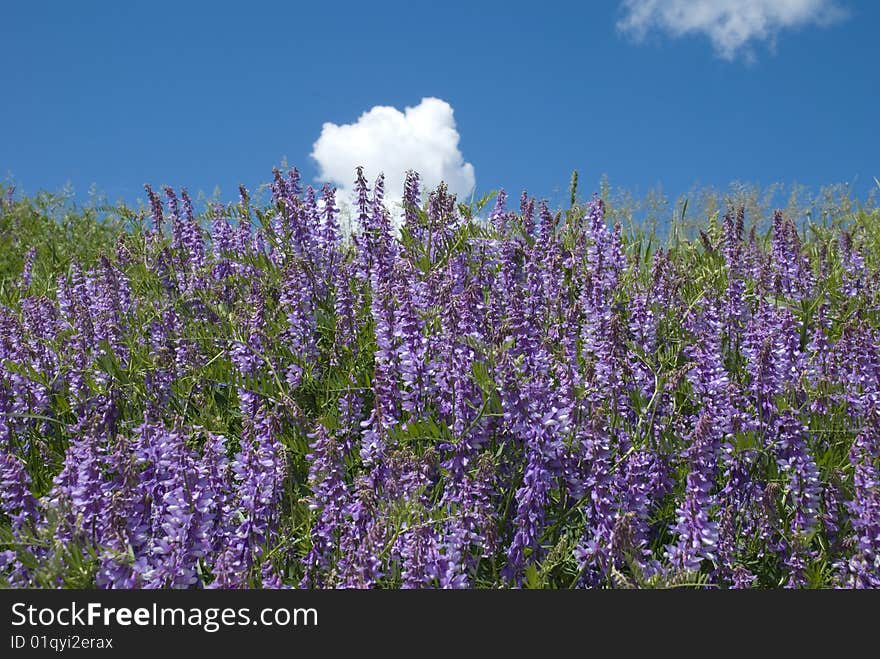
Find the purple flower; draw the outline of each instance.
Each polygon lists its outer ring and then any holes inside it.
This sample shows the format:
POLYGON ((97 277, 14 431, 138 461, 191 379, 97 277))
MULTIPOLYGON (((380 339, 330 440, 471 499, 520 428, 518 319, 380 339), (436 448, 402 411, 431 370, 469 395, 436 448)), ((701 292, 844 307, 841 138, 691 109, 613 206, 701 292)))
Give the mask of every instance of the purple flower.
MULTIPOLYGON (((505 576, 516 583, 520 581, 528 552, 532 554, 532 560, 536 562, 540 555, 539 542, 543 533, 550 494, 561 472, 562 438, 568 433, 569 421, 567 413, 558 406, 551 389, 546 382, 535 381, 521 389, 510 370, 502 397, 505 422, 509 432, 523 444, 526 460, 521 487, 515 491, 516 511, 513 522, 514 536, 508 549, 505 576)), ((537 350, 530 358, 538 369, 542 367, 547 354, 542 350, 537 350)))
POLYGON ((337 217, 338 211, 336 205, 335 190, 325 183, 322 189, 320 219, 320 227, 318 231, 318 244, 323 260, 323 266, 326 270, 329 281, 334 278, 340 257, 338 251, 340 247, 340 231, 337 217))
POLYGON ((213 570, 215 578, 211 588, 245 588, 249 583, 253 566, 261 564, 267 548, 275 537, 286 469, 286 461, 283 447, 279 439, 275 419, 260 405, 254 418, 246 420, 241 449, 232 462, 232 470, 236 484, 235 494, 228 515, 241 520, 226 537, 224 550, 216 560, 213 570))
POLYGON ((350 589, 366 589, 374 587, 383 574, 382 564, 380 554, 386 542, 386 529, 383 521, 377 513, 377 495, 376 488, 380 479, 378 471, 375 467, 370 474, 357 479, 353 489, 353 495, 349 500, 345 510, 346 521, 339 542, 339 558, 336 568, 337 577, 336 587, 350 589))
POLYGON ((843 268, 843 280, 841 289, 844 294, 850 297, 855 297, 864 292, 868 282, 869 272, 864 258, 855 245, 851 234, 846 231, 841 231, 839 243, 843 268))
POLYGON ((419 175, 416 171, 408 170, 406 176, 404 186, 403 206, 404 212, 404 227, 413 231, 417 229, 418 219, 418 212, 420 208, 420 180, 419 175))
POLYGON ((609 433, 597 416, 578 429, 578 439, 581 446, 582 458, 585 463, 583 491, 589 495, 586 510, 586 523, 583 535, 574 553, 585 584, 589 586, 597 586, 607 582, 613 567, 624 558, 614 551, 615 528, 617 521, 621 515, 618 500, 617 482, 613 476, 612 470, 614 458, 609 433))
POLYGON ((806 583, 805 569, 811 554, 808 547, 811 536, 816 529, 821 499, 821 487, 819 469, 808 448, 806 430, 798 419, 791 413, 785 413, 778 422, 776 447, 777 461, 781 474, 787 476, 788 481, 785 488, 785 495, 793 509, 785 560, 790 572, 787 587, 804 587, 806 583))
POLYGON ((317 300, 311 278, 301 262, 294 261, 286 266, 280 301, 286 310, 288 326, 285 336, 294 359, 287 372, 287 381, 293 389, 299 386, 305 367, 316 366, 318 353, 316 338, 316 312, 317 300))
POLYGON ((497 195, 495 206, 489 216, 489 223, 494 227, 496 235, 500 239, 504 238, 507 231, 507 227, 508 213, 506 209, 507 194, 502 188, 497 195))
POLYGON ((34 528, 41 520, 37 508, 36 502, 30 491, 30 479, 23 463, 20 459, 4 450, 0 450, 0 508, 11 520, 13 531, 19 532, 26 527, 34 528))
POLYGON ((330 561, 338 543, 338 537, 345 522, 346 506, 350 498, 348 487, 344 479, 345 473, 342 448, 339 442, 320 424, 311 435, 312 442, 310 446, 311 451, 306 457, 309 462, 309 486, 312 493, 308 502, 309 509, 316 515, 310 532, 312 547, 304 559, 305 574, 301 586, 306 587, 322 587, 326 585, 325 578, 331 567, 330 561))
POLYGON ((22 273, 20 280, 20 289, 24 295, 29 288, 31 283, 33 267, 37 252, 36 247, 32 247, 26 252, 22 273))
POLYGON ((674 529, 677 535, 677 542, 668 548, 668 555, 673 566, 688 571, 698 571, 703 560, 717 561, 716 550, 718 542, 718 525, 712 518, 712 511, 715 501, 714 493, 716 464, 720 448, 720 436, 709 413, 703 412, 690 438, 690 444, 684 453, 689 467, 684 496, 676 511, 677 523, 674 529))
POLYGON ((773 225, 772 263, 775 293, 800 301, 811 295, 813 284, 813 277, 809 262, 802 253, 802 247, 797 227, 791 219, 784 219, 781 211, 777 210, 774 214, 773 225))
POLYGON ((235 241, 233 229, 228 220, 225 209, 220 204, 214 204, 211 208, 211 239, 212 253, 214 264, 212 273, 215 281, 221 281, 231 275, 233 270, 230 258, 235 252, 235 241))
POLYGON ((723 252, 727 268, 727 284, 722 303, 722 322, 729 345, 736 347, 738 345, 743 324, 746 320, 747 311, 744 298, 745 285, 743 257, 743 226, 744 208, 739 208, 734 222, 733 213, 729 210, 725 215, 723 225, 723 252))
POLYGON ((421 522, 403 529, 398 544, 398 551, 402 564, 401 571, 401 589, 419 589, 431 587, 435 572, 439 571, 436 566, 449 557, 450 551, 441 556, 439 548, 439 541, 433 524, 429 522, 421 522))
POLYGON ((202 228, 194 213, 192 202, 187 191, 184 187, 181 191, 181 197, 183 204, 183 225, 181 229, 181 244, 187 253, 189 265, 191 269, 201 269, 204 265, 205 256, 204 243, 204 238, 202 232, 202 228))
POLYGON ((141 488, 151 501, 149 519, 150 530, 147 544, 134 566, 144 586, 150 588, 166 587, 185 588, 194 586, 200 581, 197 572, 198 561, 208 555, 211 549, 213 525, 211 512, 214 502, 206 469, 186 444, 186 437, 179 431, 145 425, 141 427, 136 452, 143 469, 139 479, 141 488))
POLYGON ((854 470, 853 482, 854 490, 853 498, 845 505, 850 515, 855 549, 851 557, 839 566, 843 583, 846 587, 861 588, 880 588, 880 468, 877 463, 880 459, 880 433, 877 429, 880 421, 880 414, 872 409, 865 427, 852 444, 849 456, 849 460, 854 470))
POLYGON ((527 193, 523 191, 520 202, 520 210, 523 234, 529 237, 533 236, 535 229, 535 200, 528 197, 527 193))
POLYGON ((265 301, 255 281, 251 288, 247 306, 250 311, 249 315, 241 325, 242 333, 241 337, 232 342, 229 352, 231 360, 240 374, 245 377, 252 377, 256 375, 263 361, 262 353, 264 349, 265 333, 265 301))
MULTIPOLYGON (((393 336, 398 341, 397 350, 397 362, 399 366, 400 384, 403 390, 401 394, 401 408, 410 414, 410 418, 421 418, 426 412, 426 403, 430 396, 428 347, 429 339, 425 337, 420 311, 418 284, 406 283, 400 286, 393 336)), ((405 279, 409 282, 416 280, 413 272, 405 279)))
POLYGON ((20 554, 30 550, 39 561, 42 552, 39 547, 27 548, 28 539, 42 522, 42 515, 30 490, 30 479, 23 463, 19 458, 7 452, 4 448, 0 448, 0 510, 7 515, 11 523, 11 529, 13 536, 20 545, 17 552, 8 549, 0 559, 0 568, 6 572, 8 582, 11 587, 27 587, 31 585, 28 569, 17 559, 20 554))
POLYGON ((150 185, 144 183, 144 188, 147 193, 150 203, 152 223, 152 231, 161 235, 162 227, 164 219, 162 203, 160 198, 152 189, 150 185))

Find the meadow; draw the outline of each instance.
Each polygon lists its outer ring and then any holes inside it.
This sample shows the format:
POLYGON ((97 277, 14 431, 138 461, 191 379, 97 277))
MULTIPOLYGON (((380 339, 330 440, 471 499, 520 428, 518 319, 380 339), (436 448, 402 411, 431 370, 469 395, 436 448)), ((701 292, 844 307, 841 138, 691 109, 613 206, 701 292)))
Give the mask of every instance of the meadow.
POLYGON ((573 180, 569 203, 559 211, 527 195, 511 200, 502 192, 463 204, 441 187, 423 191, 416 173, 408 175, 401 223, 386 209, 382 178, 368 183, 358 169, 351 223, 342 219, 332 189, 313 190, 294 171, 275 173, 269 200, 256 204, 243 187, 238 204, 194 204, 185 190, 148 190, 150 208, 77 208, 48 193, 28 198, 4 190, 0 224, 0 573, 8 586, 47 588, 669 588, 873 588, 880 580, 880 210, 835 198, 808 213, 794 205, 776 212, 752 198, 719 197, 690 212, 680 207, 668 231, 631 219, 627 204, 607 193, 582 199, 573 180))

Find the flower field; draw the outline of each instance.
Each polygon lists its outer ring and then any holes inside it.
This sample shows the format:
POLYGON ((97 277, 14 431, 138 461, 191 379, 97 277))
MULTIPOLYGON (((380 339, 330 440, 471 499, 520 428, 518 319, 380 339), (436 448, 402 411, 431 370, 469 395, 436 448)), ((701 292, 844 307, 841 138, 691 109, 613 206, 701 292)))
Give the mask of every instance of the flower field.
POLYGON ((777 212, 763 219, 734 206, 706 219, 693 240, 656 237, 609 222, 600 198, 556 212, 525 194, 514 202, 501 193, 481 207, 462 205, 443 188, 423 191, 414 172, 407 177, 401 223, 386 208, 381 177, 370 186, 358 169, 351 223, 343 222, 331 188, 314 191, 294 171, 275 174, 270 204, 254 205, 243 187, 240 203, 195 209, 185 190, 147 190, 151 203, 142 221, 118 225, 78 216, 58 219, 28 199, 7 198, 0 216, 0 564, 3 580, 16 588, 487 588, 526 587, 868 588, 880 585, 880 213, 854 210, 846 222, 815 222, 777 212))

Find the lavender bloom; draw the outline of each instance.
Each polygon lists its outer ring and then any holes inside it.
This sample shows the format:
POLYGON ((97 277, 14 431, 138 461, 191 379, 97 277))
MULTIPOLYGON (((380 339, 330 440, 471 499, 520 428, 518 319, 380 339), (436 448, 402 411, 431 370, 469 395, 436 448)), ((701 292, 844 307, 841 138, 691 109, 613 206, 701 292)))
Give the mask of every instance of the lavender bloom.
POLYGON ((420 589, 430 587, 433 580, 432 572, 438 572, 436 566, 450 555, 449 551, 441 558, 437 535, 430 522, 422 522, 406 528, 402 531, 399 543, 399 552, 402 564, 401 573, 402 580, 401 589, 420 589))
POLYGON ((751 573, 742 565, 737 565, 733 573, 732 588, 737 589, 748 589, 754 587, 756 576, 751 573))
POLYGON ((376 503, 376 490, 378 474, 374 468, 370 475, 361 477, 356 481, 353 494, 346 507, 345 513, 347 522, 344 526, 339 545, 340 554, 336 571, 338 575, 337 587, 349 589, 366 589, 374 587, 379 579, 383 576, 382 563, 379 555, 385 542, 385 526, 377 514, 376 503))
POLYGON ((620 460, 614 488, 619 492, 619 509, 621 513, 616 517, 610 540, 610 553, 619 563, 632 565, 647 575, 660 571, 660 562, 654 559, 648 545, 653 538, 651 523, 658 502, 672 491, 674 484, 668 459, 649 450, 632 451, 627 458, 620 460))
POLYGON ((208 555, 211 547, 212 522, 210 512, 214 504, 206 469, 186 447, 184 435, 177 431, 168 431, 160 427, 141 426, 139 444, 136 452, 144 470, 140 478, 141 486, 151 501, 149 542, 134 566, 145 588, 165 587, 186 588, 198 583, 197 564, 199 559, 208 555))
MULTIPOLYGON (((314 189, 309 185, 306 190, 305 200, 300 201, 298 197, 294 197, 290 204, 288 213, 289 239, 295 256, 307 262, 314 268, 316 264, 320 263, 320 259, 316 255, 316 248, 318 236, 319 220, 319 214, 314 189)), ((313 285, 319 285, 317 281, 313 285)))
POLYGON ((106 508, 109 503, 104 496, 101 473, 102 463, 101 459, 102 447, 105 438, 99 433, 87 433, 81 428, 86 425, 84 419, 79 423, 81 435, 74 440, 66 453, 62 470, 54 480, 50 500, 58 508, 69 508, 68 524, 70 533, 81 533, 93 543, 99 543, 103 536, 105 525, 109 519, 106 508))
POLYGON ((224 541, 230 531, 234 497, 234 484, 232 466, 227 456, 227 439, 221 435, 208 434, 204 445, 201 466, 204 470, 204 477, 207 482, 207 490, 213 494, 213 506, 211 510, 211 522, 210 527, 215 530, 210 539, 210 547, 207 553, 213 557, 220 553, 224 547, 224 541))
MULTIPOLYGON (((281 205, 287 203, 285 202, 293 196, 288 183, 281 172, 278 168, 273 168, 273 181, 271 184, 272 195, 274 204, 281 205)), ((247 203, 242 203, 242 206, 247 206, 247 203)))
POLYGON ((581 540, 575 550, 575 555, 585 585, 597 586, 606 582, 614 565, 624 558, 614 551, 615 525, 620 516, 617 485, 612 473, 613 457, 610 437, 598 418, 593 418, 585 426, 579 429, 578 440, 581 445, 583 459, 586 463, 584 489, 589 496, 589 504, 586 510, 587 523, 581 540))
POLYGON ((204 238, 202 234, 202 229, 194 213, 192 202, 186 189, 184 187, 181 191, 181 197, 183 204, 183 225, 181 231, 181 242, 188 255, 188 261, 191 269, 201 269, 204 265, 205 257, 204 242, 204 238))
POLYGON ((317 195, 315 190, 312 185, 307 185, 305 191, 303 202, 303 210, 305 223, 304 226, 307 232, 306 238, 312 251, 317 243, 317 238, 318 234, 321 229, 321 210, 318 205, 317 195))
MULTIPOLYGON (((420 418, 425 412, 425 402, 429 393, 429 367, 427 355, 428 341, 423 334, 423 327, 416 301, 418 294, 413 284, 407 284, 401 287, 399 305, 397 310, 396 325, 392 336, 400 341, 397 350, 397 361, 399 365, 400 381, 404 388, 401 397, 401 408, 410 414, 410 418, 420 418)), ((411 274, 407 281, 413 281, 415 275, 411 274)))
POLYGON ((32 273, 37 251, 36 252, 36 247, 31 247, 26 254, 22 274, 20 280, 20 289, 24 294, 30 286, 32 277, 32 273))
POLYGON ((91 307, 90 311, 94 328, 94 338, 97 343, 107 342, 117 358, 124 362, 128 360, 128 351, 123 340, 126 331, 125 317, 130 305, 130 290, 127 277, 113 267, 107 257, 101 257, 101 271, 91 274, 86 283, 91 307))
POLYGON ((25 298, 20 302, 24 317, 21 321, 5 308, 0 308, 0 414, 3 418, 0 422, 0 449, 9 442, 12 432, 26 433, 27 429, 35 425, 44 430, 45 423, 35 424, 29 419, 31 415, 44 413, 50 401, 48 385, 44 384, 48 378, 58 376, 58 363, 57 356, 47 343, 54 337, 51 315, 43 316, 49 303, 44 299, 25 298), (16 364, 25 364, 45 377, 40 378, 15 368, 16 364))
POLYGON ((420 179, 418 173, 411 170, 407 171, 404 186, 403 206, 404 208, 404 227, 414 231, 417 228, 418 218, 418 211, 420 208, 420 179))
MULTIPOLYGON (((561 439, 568 431, 569 420, 565 412, 555 405, 551 391, 546 385, 539 382, 533 383, 526 391, 520 392, 510 374, 502 399, 502 406, 509 431, 523 443, 526 456, 526 463, 522 485, 515 493, 517 508, 514 520, 515 534, 507 552, 508 560, 504 575, 516 583, 520 581, 525 564, 527 551, 539 556, 538 544, 543 530, 549 496, 556 479, 561 473, 562 444, 561 439)), ((531 356, 536 366, 541 365, 546 357, 542 350, 538 350, 531 356)))
POLYGON ((498 543, 498 523, 496 519, 495 506, 497 494, 497 476, 494 465, 485 453, 477 459, 476 469, 450 480, 441 507, 445 511, 449 511, 452 517, 445 525, 442 539, 438 541, 431 537, 429 546, 442 550, 434 557, 433 570, 429 564, 429 571, 442 588, 464 588, 473 587, 472 576, 480 560, 487 559, 494 554, 498 543))
MULTIPOLYGON (((776 526, 768 513, 769 508, 775 509, 775 502, 768 502, 768 488, 761 479, 755 465, 760 460, 757 451, 738 448, 735 443, 736 433, 753 431, 757 425, 749 420, 731 403, 729 408, 732 412, 730 429, 732 433, 722 445, 723 487, 718 495, 719 507, 719 537, 717 555, 717 576, 722 580, 729 581, 733 587, 750 587, 756 578, 742 563, 746 556, 748 546, 757 543, 763 548, 775 544, 776 526)), ((731 397, 738 396, 737 389, 731 387, 731 397)))
POLYGON ((372 224, 373 215, 369 198, 369 191, 362 167, 358 167, 354 187, 354 191, 356 198, 357 227, 360 232, 355 240, 358 251, 358 266, 357 273, 360 279, 369 280, 372 269, 372 264, 375 254, 376 231, 372 224))
POLYGON ((264 316, 265 302, 255 282, 252 287, 248 298, 250 311, 250 315, 242 325, 242 336, 240 340, 234 341, 229 351, 231 360, 243 377, 253 377, 257 372, 262 362, 262 354, 264 346, 265 320, 264 316))
POLYGON ((809 452, 803 426, 793 414, 785 414, 778 422, 778 434, 777 463, 782 473, 789 477, 785 492, 794 510, 790 525, 791 537, 785 559, 790 571, 788 587, 803 587, 806 583, 805 574, 806 562, 809 557, 808 542, 817 525, 821 493, 820 477, 818 467, 809 452))
POLYGON ((336 205, 335 192, 329 185, 325 184, 322 189, 320 219, 320 226, 318 232, 318 246, 321 253, 323 266, 330 281, 334 277, 340 256, 338 252, 340 244, 340 230, 337 217, 338 211, 336 205))
POLYGON ((274 419, 261 407, 257 413, 252 430, 247 432, 242 440, 242 448, 231 463, 237 487, 230 514, 237 516, 242 520, 226 539, 225 549, 215 562, 214 569, 215 581, 211 583, 211 588, 239 588, 247 586, 253 566, 260 563, 264 555, 266 546, 273 540, 275 534, 283 483, 286 473, 284 450, 278 438, 274 419))
POLYGON ((288 326, 285 336, 295 360, 288 370, 286 379, 293 389, 299 386, 304 370, 303 365, 317 364, 316 321, 315 311, 317 303, 316 296, 308 273, 299 262, 293 262, 287 265, 280 300, 286 311, 288 326))
POLYGON ((820 516, 828 541, 832 547, 837 548, 839 537, 841 512, 839 487, 836 482, 830 481, 824 488, 822 495, 823 503, 823 511, 820 516))
POLYGON ((539 426, 526 448, 528 456, 522 486, 516 492, 517 507, 514 525, 516 529, 513 540, 508 550, 507 576, 518 584, 526 559, 526 551, 535 552, 539 550, 538 544, 543 530, 550 491, 553 487, 554 475, 548 464, 557 459, 550 434, 554 426, 559 423, 555 411, 550 411, 542 419, 533 421, 539 426))
POLYGON ((4 450, 0 450, 0 508, 11 520, 13 531, 18 532, 28 526, 34 527, 39 523, 40 519, 35 500, 30 491, 30 479, 21 460, 4 450))
POLYGON ((181 219, 178 199, 173 189, 169 186, 165 186, 164 190, 167 200, 168 211, 171 223, 172 235, 172 248, 175 253, 175 262, 178 267, 187 268, 188 265, 185 256, 184 245, 186 244, 185 233, 185 226, 181 219))
POLYGON ((739 341, 743 323, 746 319, 746 310, 744 298, 745 284, 744 274, 742 235, 744 210, 740 208, 734 221, 732 212, 728 211, 725 215, 723 225, 723 252, 727 268, 727 284, 722 305, 722 321, 729 345, 736 347, 739 341))
POLYGON ((271 561, 265 560, 264 561, 261 567, 261 587, 265 589, 270 589, 275 590, 284 588, 284 587, 281 575, 271 561))
MULTIPOLYGON (((41 523, 41 514, 30 491, 30 479, 21 460, 0 447, 0 510, 9 517, 13 534, 24 546, 27 531, 33 531, 41 523)), ((28 587, 30 577, 26 568, 17 558, 16 552, 10 550, 0 557, 0 568, 6 572, 9 585, 13 587, 28 587)), ((35 548, 35 552, 39 557, 39 549, 35 548)), ((20 551, 26 548, 22 546, 20 551)))
POLYGON ((691 320, 690 324, 695 334, 695 341, 688 351, 689 355, 693 360, 694 367, 689 373, 689 380, 702 405, 709 410, 715 418, 714 423, 721 433, 728 432, 730 419, 732 412, 728 407, 726 396, 729 384, 729 378, 723 363, 722 340, 722 326, 716 310, 713 306, 708 306, 699 317, 691 320))
POLYGON ((230 276, 233 271, 232 263, 229 258, 235 251, 235 242, 233 229, 229 223, 225 211, 221 205, 215 203, 212 207, 211 235, 212 253, 214 262, 213 277, 215 281, 220 281, 230 276))
POLYGON ((803 356, 800 350, 800 330, 789 310, 772 308, 763 302, 747 326, 742 350, 748 360, 746 367, 751 378, 748 388, 752 396, 760 422, 767 428, 776 413, 775 399, 797 385, 803 366, 803 356))
POLYGON ((588 223, 586 233, 589 243, 585 254, 586 258, 586 266, 590 275, 589 288, 591 293, 599 295, 595 297, 600 297, 608 291, 600 284, 604 279, 603 273, 605 268, 607 245, 609 239, 604 217, 604 204, 598 197, 594 197, 588 209, 588 214, 585 219, 588 223))
POLYGON ((435 190, 429 194, 426 213, 428 220, 429 229, 426 240, 428 247, 428 253, 432 262, 434 262, 438 246, 448 242, 459 219, 456 212, 456 196, 449 193, 447 185, 442 182, 435 190))
POLYGON ((392 271, 394 256, 390 243, 390 228, 382 203, 382 182, 380 178, 377 182, 374 194, 374 213, 370 233, 365 235, 368 247, 372 247, 372 253, 367 260, 370 266, 371 310, 375 326, 376 347, 375 356, 375 371, 373 384, 375 399, 375 422, 379 425, 368 432, 379 434, 395 423, 398 415, 395 387, 399 371, 399 361, 395 334, 396 320, 393 290, 396 284, 392 271))
POLYGON ((357 320, 354 309, 354 301, 351 286, 354 279, 354 268, 352 264, 343 263, 335 270, 333 283, 334 289, 334 311, 336 318, 334 341, 337 350, 333 352, 334 365, 338 362, 339 354, 342 348, 356 349, 357 320))
POLYGON ((831 384, 839 377, 833 358, 832 345, 828 339, 829 325, 827 318, 828 309, 827 304, 821 304, 817 310, 813 330, 806 348, 806 358, 805 371, 809 384, 816 393, 810 407, 811 411, 820 414, 825 414, 828 410, 828 406, 833 396, 826 394, 831 384))
POLYGON ((713 492, 717 459, 720 448, 720 437, 709 414, 705 413, 700 418, 690 438, 690 444, 685 453, 690 470, 686 480, 685 496, 676 511, 677 521, 675 528, 678 538, 677 543, 668 547, 668 556, 673 566, 689 571, 697 571, 703 560, 715 561, 718 541, 718 524, 710 518, 715 499, 713 492))
POLYGON ((808 263, 801 252, 801 243, 796 226, 791 219, 784 220, 781 211, 774 212, 773 231, 772 262, 776 293, 797 300, 805 299, 812 293, 813 278, 808 263))
POLYGON ((445 557, 440 549, 440 540, 436 524, 429 519, 431 504, 427 493, 433 482, 434 466, 433 452, 429 452, 420 458, 405 450, 393 450, 386 455, 381 470, 383 477, 380 493, 387 506, 402 508, 407 516, 398 535, 391 545, 388 560, 389 565, 399 565, 405 588, 419 588, 429 586, 436 577, 438 561, 442 561, 445 557))
POLYGON ((652 260, 651 274, 651 297, 659 307, 667 308, 676 303, 675 293, 677 287, 676 274, 668 253, 661 248, 657 250, 652 260))
POLYGON ((232 246, 235 257, 235 269, 237 274, 254 274, 253 268, 246 262, 249 256, 257 252, 253 249, 254 243, 253 228, 250 218, 245 216, 240 216, 236 227, 232 232, 232 246))
POLYGON ((337 538, 344 524, 344 515, 349 496, 349 491, 344 479, 343 455, 338 441, 329 434, 320 423, 312 434, 311 453, 306 456, 309 461, 309 485, 312 492, 309 502, 309 509, 317 513, 310 533, 312 544, 312 548, 303 560, 305 571, 302 587, 322 587, 326 585, 324 578, 330 567, 330 561, 337 542, 337 538))
POLYGON ((864 258, 854 244, 852 235, 846 231, 842 231, 839 239, 839 243, 844 274, 841 290, 847 296, 854 297, 864 292, 869 274, 864 258))
POLYGON ((622 237, 622 227, 620 223, 616 222, 610 235, 610 239, 606 247, 607 251, 606 257, 609 267, 605 274, 606 280, 605 284, 608 291, 611 292, 617 288, 620 278, 624 271, 626 266, 626 259, 622 237))
POLYGON ((146 184, 145 183, 144 188, 147 193, 149 199, 151 210, 151 216, 153 224, 152 231, 161 235, 162 227, 164 219, 162 203, 160 198, 152 189, 150 185, 146 184))
POLYGON ((301 175, 296 167, 292 167, 288 172, 287 187, 292 196, 298 196, 302 193, 301 180, 301 175))
POLYGON ((880 469, 877 464, 880 459, 880 433, 877 429, 880 416, 876 411, 872 411, 869 422, 853 443, 850 453, 849 460, 854 469, 854 497, 846 505, 851 521, 855 543, 855 550, 852 556, 839 567, 844 586, 855 588, 880 588, 880 469))
POLYGON ((92 305, 87 286, 81 270, 77 264, 72 264, 69 281, 63 277, 58 278, 58 303, 64 325, 72 330, 69 353, 70 370, 67 378, 74 400, 84 400, 86 396, 86 388, 84 374, 95 343, 94 326, 89 311, 92 305))
MULTIPOLYGON (((96 586, 103 589, 143 587, 143 581, 140 575, 134 568, 134 560, 141 567, 146 566, 145 559, 151 538, 151 496, 142 489, 140 466, 140 459, 126 435, 117 435, 115 448, 106 458, 107 476, 102 484, 103 496, 109 502, 107 508, 107 525, 102 538, 102 552, 96 578, 96 586)), ((143 438, 145 425, 138 430, 138 440, 143 438)))
POLYGON ((533 236, 535 229, 535 200, 529 197, 524 190, 521 196, 520 207, 522 227, 524 235, 529 237, 533 236))
POLYGON ((539 206, 540 230, 540 243, 545 246, 550 245, 555 234, 556 226, 556 221, 547 205, 546 201, 542 200, 539 206))
POLYGON ((840 383, 845 385, 842 397, 846 404, 851 417, 855 420, 868 417, 873 409, 880 405, 880 335, 867 323, 865 321, 849 323, 843 327, 842 335, 834 347, 834 370, 840 383))
POLYGON ((629 334, 636 349, 635 355, 631 355, 628 360, 628 367, 633 376, 633 380, 645 400, 650 400, 653 395, 657 385, 654 373, 645 361, 644 356, 654 355, 657 348, 657 319, 646 293, 639 293, 630 303, 628 328, 629 334))
POLYGON ((497 195, 495 206, 489 216, 489 223, 494 227, 496 235, 501 239, 506 235, 508 214, 506 208, 507 195, 503 188, 497 195))

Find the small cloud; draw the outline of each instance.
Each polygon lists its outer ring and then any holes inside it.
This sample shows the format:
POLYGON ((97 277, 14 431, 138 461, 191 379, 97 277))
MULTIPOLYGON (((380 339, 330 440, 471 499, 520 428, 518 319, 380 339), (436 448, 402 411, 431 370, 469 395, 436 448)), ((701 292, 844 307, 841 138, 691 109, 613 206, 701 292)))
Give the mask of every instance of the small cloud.
POLYGON ((361 115, 355 123, 339 125, 330 122, 324 123, 311 155, 319 167, 319 179, 338 186, 340 201, 350 200, 356 166, 363 166, 367 177, 372 181, 380 172, 385 174, 386 198, 391 206, 402 200, 405 172, 411 168, 420 174, 423 187, 433 188, 444 180, 451 191, 463 199, 469 196, 475 187, 475 174, 473 165, 465 161, 459 147, 460 136, 456 127, 453 109, 449 103, 437 98, 423 98, 418 105, 400 110, 390 106, 376 106, 361 115))
POLYGON ((710 39, 717 55, 731 61, 741 54, 749 59, 753 57, 752 44, 756 42, 769 42, 772 46, 779 31, 811 25, 825 26, 845 18, 848 13, 833 0, 623 0, 621 7, 625 13, 617 25, 619 30, 640 40, 653 30, 665 32, 674 37, 702 34, 710 39))

